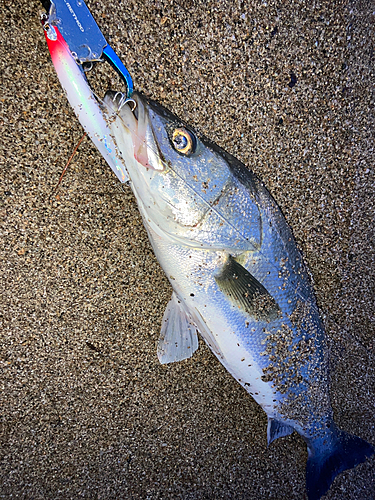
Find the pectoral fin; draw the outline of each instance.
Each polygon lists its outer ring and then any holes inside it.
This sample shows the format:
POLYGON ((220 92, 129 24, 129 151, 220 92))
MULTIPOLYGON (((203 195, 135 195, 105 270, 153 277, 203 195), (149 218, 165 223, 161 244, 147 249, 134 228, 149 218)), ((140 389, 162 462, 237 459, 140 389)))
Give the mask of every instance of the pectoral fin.
POLYGON ((198 338, 195 326, 177 295, 173 292, 171 300, 168 304, 162 320, 162 327, 157 349, 158 358, 161 364, 165 364, 183 360, 191 357, 198 347, 198 338))
POLYGON ((263 320, 270 321, 276 319, 280 311, 279 306, 263 285, 229 254, 229 256, 219 275, 214 278, 222 292, 228 296, 232 303, 244 311, 257 320, 263 320))
POLYGON ((290 434, 294 431, 293 427, 290 426, 272 418, 268 417, 267 435, 268 445, 269 445, 275 440, 280 437, 282 437, 286 436, 290 434))

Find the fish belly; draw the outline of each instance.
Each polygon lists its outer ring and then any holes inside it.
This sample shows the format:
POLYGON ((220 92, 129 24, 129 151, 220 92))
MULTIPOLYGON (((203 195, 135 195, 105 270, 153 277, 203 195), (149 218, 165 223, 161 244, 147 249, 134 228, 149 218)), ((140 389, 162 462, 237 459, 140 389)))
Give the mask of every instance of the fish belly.
POLYGON ((225 298, 218 287, 214 277, 224 260, 225 252, 195 249, 174 243, 156 233, 149 225, 145 224, 156 256, 179 299, 184 301, 201 335, 214 354, 229 372, 253 397, 269 416, 276 416, 278 396, 270 384, 262 381, 264 362, 260 352, 264 351, 264 345, 259 338, 258 332, 252 331, 251 325, 242 314, 235 310, 225 298))

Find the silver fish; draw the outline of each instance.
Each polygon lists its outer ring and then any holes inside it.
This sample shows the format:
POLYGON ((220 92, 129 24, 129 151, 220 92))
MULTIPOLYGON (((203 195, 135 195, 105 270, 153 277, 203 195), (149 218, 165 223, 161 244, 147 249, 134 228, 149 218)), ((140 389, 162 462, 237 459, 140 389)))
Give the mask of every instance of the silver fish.
POLYGON ((317 500, 327 491, 337 474, 362 462, 374 452, 373 447, 364 440, 340 430, 334 423, 329 394, 327 353, 323 329, 308 272, 289 228, 278 206, 260 180, 239 161, 216 145, 198 137, 195 132, 163 107, 137 93, 132 96, 134 103, 125 103, 119 94, 108 92, 104 100, 104 107, 114 140, 125 162, 136 199, 155 254, 174 290, 163 319, 157 354, 161 363, 170 363, 190 357, 198 347, 197 330, 218 359, 264 410, 268 417, 267 437, 269 443, 296 430, 307 443, 308 455, 306 477, 309 500, 317 500))

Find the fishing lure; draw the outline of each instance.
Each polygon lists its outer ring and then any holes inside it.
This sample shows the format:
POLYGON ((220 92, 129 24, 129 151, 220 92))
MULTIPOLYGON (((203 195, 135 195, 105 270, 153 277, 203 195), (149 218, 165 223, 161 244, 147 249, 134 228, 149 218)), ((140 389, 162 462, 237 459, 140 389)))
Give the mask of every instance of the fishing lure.
POLYGON ((48 10, 48 14, 43 14, 41 19, 47 43, 56 72, 69 101, 82 126, 111 168, 122 183, 126 182, 128 178, 125 166, 110 135, 110 131, 98 101, 88 83, 85 74, 84 65, 91 65, 96 62, 107 61, 117 71, 124 81, 127 88, 126 95, 129 99, 133 91, 133 83, 130 75, 125 67, 103 36, 87 7, 83 1, 76 2, 72 5, 64 0, 59 0, 54 3, 45 1, 44 7, 48 10))

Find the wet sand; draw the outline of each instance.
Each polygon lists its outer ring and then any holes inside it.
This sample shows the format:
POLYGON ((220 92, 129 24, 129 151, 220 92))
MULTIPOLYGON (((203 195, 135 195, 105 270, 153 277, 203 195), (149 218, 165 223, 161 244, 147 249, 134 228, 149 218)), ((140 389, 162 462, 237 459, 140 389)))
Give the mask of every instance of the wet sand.
MULTIPOLYGON (((155 351, 161 319, 172 291, 153 254, 131 191, 121 185, 88 140, 83 141, 56 196, 52 192, 63 168, 83 132, 62 91, 50 59, 38 17, 42 10, 38 3, 22 1, 18 6, 6 1, 1 8, 1 175, 0 192, 1 312, 0 351, 1 383, 1 439, 0 498, 45 499, 305 499, 306 446, 296 433, 266 446, 266 415, 202 344, 192 359, 169 366, 160 366, 155 351)), ((89 2, 94 17, 134 78, 135 87, 160 102, 249 166, 264 182, 284 212, 312 274, 319 308, 326 327, 331 359, 331 395, 337 424, 375 444, 374 230, 374 2, 150 2, 132 1, 120 7, 112 1, 89 2)), ((375 500, 375 458, 338 476, 326 497, 330 500, 375 500)), ((101 97, 108 88, 120 89, 120 82, 108 66, 101 65, 90 78, 101 97)))

